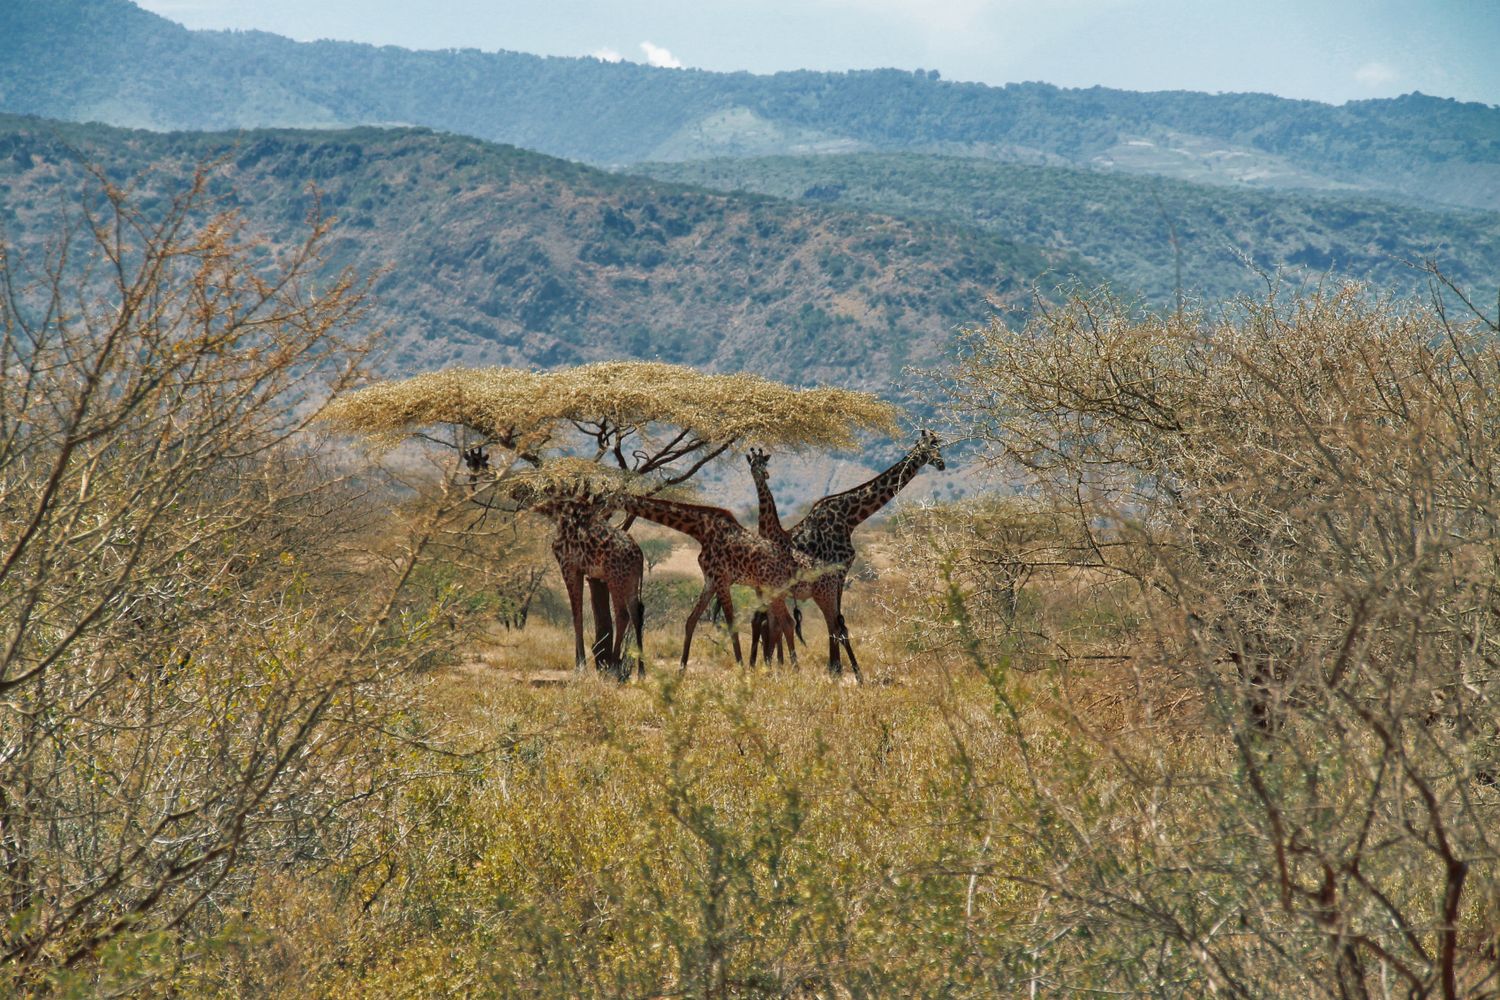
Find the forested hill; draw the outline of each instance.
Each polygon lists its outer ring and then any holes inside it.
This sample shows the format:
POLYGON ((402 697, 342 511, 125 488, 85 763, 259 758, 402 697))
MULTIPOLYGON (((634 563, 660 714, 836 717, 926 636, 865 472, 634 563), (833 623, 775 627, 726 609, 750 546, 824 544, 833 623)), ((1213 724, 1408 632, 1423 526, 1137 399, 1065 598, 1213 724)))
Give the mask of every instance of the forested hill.
POLYGON ((1282 272, 1290 282, 1319 281, 1330 275, 1357 279, 1394 294, 1422 292, 1427 275, 1411 265, 1430 260, 1461 285, 1478 291, 1492 289, 1500 272, 1500 213, 1410 206, 1349 192, 1314 193, 1223 188, 1166 179, 928 155, 900 154, 851 154, 847 155, 730 159, 637 165, 631 169, 654 177, 724 190, 754 192, 819 204, 845 206, 949 221, 953 225, 984 228, 1028 244, 1078 254, 1108 274, 1119 288, 1140 290, 1155 306, 1171 303, 1179 279, 1175 266, 1180 255, 1182 289, 1190 297, 1210 303, 1266 290, 1260 273, 1282 272))
POLYGON ((820 381, 887 391, 905 364, 936 361, 961 325, 986 321, 998 302, 1025 306, 1034 277, 1076 272, 1092 283, 1100 273, 1063 255, 1047 255, 976 230, 742 195, 726 195, 618 175, 510 147, 416 129, 296 130, 164 134, 0 116, 0 230, 24 246, 36 247, 59 232, 59 213, 84 183, 81 163, 99 164, 120 183, 151 170, 141 188, 147 202, 203 161, 223 160, 214 173, 216 192, 277 245, 301 236, 316 184, 324 213, 338 218, 330 263, 378 276, 374 320, 390 328, 395 351, 388 364, 399 371, 450 363, 511 363, 546 366, 625 356, 670 360, 713 369, 755 371, 796 382, 820 381))
POLYGON ((265 33, 193 32, 121 0, 13 0, 0 7, 0 110, 162 129, 383 123, 427 125, 599 164, 736 155, 869 150, 947 152, 1040 163, 1068 163, 1228 184, 1378 190, 1424 200, 1500 210, 1500 109, 1418 95, 1333 106, 1253 94, 1141 93, 1103 89, 1067 90, 1037 83, 993 87, 942 81, 935 74, 886 70, 844 73, 724 74, 502 52, 416 51, 338 42, 299 43, 265 33))

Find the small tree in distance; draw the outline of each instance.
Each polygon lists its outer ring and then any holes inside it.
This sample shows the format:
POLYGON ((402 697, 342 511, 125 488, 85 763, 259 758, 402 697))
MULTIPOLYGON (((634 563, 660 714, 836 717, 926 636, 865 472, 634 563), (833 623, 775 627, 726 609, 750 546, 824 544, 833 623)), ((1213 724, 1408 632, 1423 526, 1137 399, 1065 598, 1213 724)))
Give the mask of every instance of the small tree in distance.
POLYGON ((641 540, 639 544, 643 554, 648 572, 652 571, 669 557, 676 548, 675 542, 668 538, 654 537, 641 540))

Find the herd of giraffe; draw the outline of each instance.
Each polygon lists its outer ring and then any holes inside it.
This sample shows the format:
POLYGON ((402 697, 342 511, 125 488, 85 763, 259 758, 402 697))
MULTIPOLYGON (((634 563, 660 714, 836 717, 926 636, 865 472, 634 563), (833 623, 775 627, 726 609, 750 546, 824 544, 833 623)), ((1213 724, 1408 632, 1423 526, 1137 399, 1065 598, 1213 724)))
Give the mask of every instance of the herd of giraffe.
POLYGON ((583 618, 584 581, 589 583, 596 636, 591 648, 598 665, 628 680, 631 660, 640 667, 644 609, 641 600, 644 561, 640 549, 625 531, 609 523, 615 510, 677 530, 697 541, 704 586, 685 623, 681 667, 686 669, 695 627, 712 598, 718 597, 731 636, 736 662, 743 662, 730 589, 736 583, 751 586, 765 610, 752 620, 752 664, 757 646, 765 651, 766 658, 786 647, 795 663, 794 620, 786 601, 812 600, 824 617, 829 637, 829 672, 842 673, 841 651, 846 652, 855 678, 861 677, 843 615, 842 596, 854 555, 853 530, 892 500, 926 464, 944 469, 937 436, 925 429, 904 458, 862 485, 819 499, 797 525, 783 529, 768 482, 768 454, 753 448, 747 458, 760 502, 757 531, 748 531, 727 509, 624 493, 613 494, 567 493, 529 507, 553 520, 557 530, 553 548, 569 598, 575 641, 575 663, 581 670, 586 664, 583 618), (626 638, 634 631, 635 656, 627 656, 626 638))

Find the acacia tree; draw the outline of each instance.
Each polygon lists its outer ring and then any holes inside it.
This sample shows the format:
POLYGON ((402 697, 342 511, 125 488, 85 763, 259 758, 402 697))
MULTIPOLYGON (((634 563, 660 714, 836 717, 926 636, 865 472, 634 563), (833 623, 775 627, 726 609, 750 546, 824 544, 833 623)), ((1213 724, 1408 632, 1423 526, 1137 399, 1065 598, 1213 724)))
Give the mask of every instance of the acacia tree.
POLYGON ((950 382, 963 420, 1062 526, 1052 555, 1097 578, 1135 580, 1143 629, 1127 651, 1140 671, 1174 687, 1178 704, 1197 704, 1199 714, 1173 732, 1120 733, 1079 709, 1072 726, 1120 765, 1037 782, 1038 837, 1057 860, 1045 885, 1057 975, 1089 967, 1114 988, 1244 996, 1493 996, 1500 992, 1496 771, 1500 747, 1500 589, 1500 358, 1492 322, 1457 323, 1437 309, 1372 302, 1361 289, 1345 288, 1291 301, 1246 302, 1221 317, 1139 315, 1108 301, 1078 300, 1017 332, 997 325, 974 334, 950 382))
MULTIPOLYGON (((451 447, 453 442, 423 433, 426 428, 444 424, 464 430, 463 447, 498 446, 537 469, 557 456, 579 458, 648 480, 647 489, 661 489, 687 482, 707 465, 735 447, 755 443, 788 448, 846 448, 855 445, 860 431, 892 431, 897 409, 870 394, 831 387, 795 388, 750 374, 712 374, 663 362, 602 362, 545 372, 499 367, 483 369, 455 368, 372 385, 334 402, 324 416, 332 425, 391 443, 415 434, 451 447)), ((581 467, 571 465, 563 480, 581 467)), ((511 467, 496 468, 496 479, 511 467)))
POLYGON ((373 582, 350 542, 375 523, 358 490, 332 472, 306 432, 317 402, 351 383, 366 347, 347 333, 360 317, 362 289, 348 273, 315 281, 328 225, 314 219, 304 242, 281 251, 258 243, 233 212, 218 211, 204 193, 209 173, 201 170, 178 194, 163 191, 172 182, 148 177, 122 188, 95 174, 49 250, 0 249, 0 892, 11 918, 0 925, 0 981, 32 984, 60 968, 87 967, 106 946, 125 937, 183 928, 232 891, 259 858, 294 864, 334 850, 345 806, 379 780, 380 765, 361 758, 363 727, 383 711, 371 692, 420 652, 420 622, 393 618, 394 600, 421 549, 429 517, 398 542, 373 582), (358 569, 363 586, 344 587, 358 569))
MULTIPOLYGON (((488 488, 491 501, 501 481, 513 481, 508 498, 523 497, 527 506, 548 509, 554 518, 571 497, 622 490, 651 494, 686 484, 710 463, 741 445, 793 448, 853 446, 860 431, 893 431, 897 409, 867 393, 829 387, 795 388, 749 374, 711 374, 660 362, 606 362, 547 372, 503 368, 446 370, 370 386, 334 402, 324 416, 333 425, 389 444, 415 435, 473 456, 472 486, 488 488), (510 458, 490 469, 486 448, 501 447, 510 458), (439 424, 458 431, 444 439, 430 432, 439 424)), ((595 593, 596 649, 613 646, 608 617, 595 593)))

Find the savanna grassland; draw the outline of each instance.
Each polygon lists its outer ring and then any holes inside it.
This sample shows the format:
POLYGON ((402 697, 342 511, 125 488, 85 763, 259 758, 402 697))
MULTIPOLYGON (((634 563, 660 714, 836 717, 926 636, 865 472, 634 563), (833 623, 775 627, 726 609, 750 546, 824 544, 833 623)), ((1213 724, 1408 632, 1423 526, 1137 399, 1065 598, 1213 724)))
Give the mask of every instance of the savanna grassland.
MULTIPOLYGON (((543 617, 519 632, 493 629, 403 685, 408 725, 442 744, 442 752, 405 748, 412 774, 365 817, 369 830, 345 857, 308 879, 267 872, 248 899, 249 915, 221 945, 173 971, 187 992, 208 995, 544 995, 701 996, 986 995, 1048 984, 1063 912, 1044 889, 1058 849, 1034 828, 1038 797, 1059 787, 1104 792, 1120 777, 1107 754, 1070 736, 1071 721, 1084 715, 1108 732, 1177 750, 1181 696, 1125 667, 1016 674, 957 649, 933 649, 912 624, 938 612, 942 582, 886 568, 848 595, 867 683, 829 680, 821 670, 822 629, 810 618, 800 668, 736 668, 721 634, 700 635, 700 653, 685 676, 675 670, 681 619, 668 614, 648 632, 648 676, 628 686, 571 671, 568 628, 543 617)), ((1075 630, 1107 636, 1116 624, 1072 598, 1075 630)), ((866 540, 886 564, 902 534, 882 529, 866 540)), ((1065 945, 1084 966, 1129 958, 1065 945)))
MULTIPOLYGON (((636 361, 549 370, 457 369, 366 385, 371 340, 358 326, 369 285, 322 265, 330 228, 315 221, 301 245, 267 247, 199 173, 190 187, 148 213, 103 177, 59 254, 7 256, 0 365, 0 840, 0 977, 20 995, 842 997, 870 996, 1485 997, 1500 991, 1500 703, 1500 424, 1498 320, 1436 269, 1431 300, 1393 300, 1353 285, 1161 315, 1097 294, 966 332, 952 361, 922 374, 977 488, 959 503, 902 506, 864 533, 844 608, 864 681, 825 673, 826 633, 809 613, 800 666, 741 668, 706 621, 687 672, 674 668, 697 583, 687 544, 665 528, 636 528, 645 574, 645 675, 623 683, 574 659, 548 541, 580 509, 591 531, 644 495, 688 496, 694 474, 753 445, 823 456, 893 424, 896 408, 870 394, 636 361)), ((796 586, 786 576, 734 596, 742 618, 796 586)), ((937 466, 926 432, 910 452, 937 466)))
MULTIPOLYGON (((44 997, 796 997, 1480 998, 1500 996, 1500 326, 1485 280, 1496 220, 1317 195, 1282 198, 906 155, 912 147, 969 148, 1005 112, 1007 143, 1065 132, 1070 158, 1117 152, 1141 119, 1119 92, 950 86, 928 74, 787 74, 762 81, 584 65, 595 89, 630 79, 679 94, 639 157, 708 114, 731 131, 754 119, 709 98, 721 84, 783 123, 904 153, 655 169, 689 181, 863 205, 861 211, 677 186, 418 129, 159 135, 7 118, 0 127, 0 994, 44 997), (906 493, 862 525, 841 611, 861 674, 826 670, 833 641, 807 599, 798 665, 737 665, 726 630, 701 620, 687 670, 677 670, 688 616, 708 595, 686 535, 624 515, 666 508, 734 558, 738 624, 845 568, 761 533, 751 491, 726 499, 736 516, 689 509, 753 455, 830 490, 835 462, 912 443, 905 462, 963 474, 966 496, 940 504, 906 493), (1191 296, 1160 249, 1174 198, 1190 249, 1226 234, 1312 256, 1358 250, 1375 285, 1323 279, 1289 288, 1268 258, 1251 294, 1213 265, 1191 296), (606 636, 584 626, 583 577, 629 592, 606 636), (1026 199, 1115 216, 1115 229, 1069 230, 1026 199), (1155 289, 1145 304, 1092 288, 1100 265, 1155 289), (1039 250, 983 230, 990 212, 1046 239, 1039 250), (1051 265, 1066 265, 1085 291, 1026 287, 1051 265), (1475 250, 1462 270, 1414 259, 1458 242, 1475 250), (645 618, 641 672, 627 639, 636 596, 645 618), (1056 108, 1082 107, 1088 129, 1058 130, 1056 108), (1103 234, 1130 234, 1136 249, 1106 255, 1103 234)), ((1493 209, 1492 110, 1413 97, 1335 110, 1253 96, 1163 95, 1147 102, 1185 127, 1314 166, 1339 121, 1345 180, 1375 190, 1427 163, 1434 195, 1493 209), (1398 158, 1387 112, 1421 143, 1398 158)), ((246 45, 304 60, 316 49, 265 36, 165 35, 137 10, 111 45, 156 40, 195 67, 246 45)), ((0 23, 28 26, 28 53, 107 30, 113 0, 89 0, 58 25, 0 10, 0 23)), ((512 57, 446 52, 432 66, 471 65, 481 83, 512 57)), ((370 70, 379 52, 328 45, 326 63, 370 70)), ((262 88, 274 75, 229 81, 278 108, 297 94, 262 88)), ((592 150, 603 158, 637 130, 624 118, 592 150)), ((390 80, 427 67, 390 49, 390 80)), ((785 525, 819 509, 786 491, 785 525)), ((73 90, 45 74, 33 81, 48 102, 73 90)), ((545 78, 578 65, 515 57, 545 78)), ((328 105, 301 105, 316 125, 343 121, 328 105)), ((464 116, 488 104, 457 88, 464 116)))

